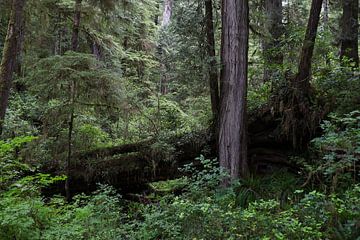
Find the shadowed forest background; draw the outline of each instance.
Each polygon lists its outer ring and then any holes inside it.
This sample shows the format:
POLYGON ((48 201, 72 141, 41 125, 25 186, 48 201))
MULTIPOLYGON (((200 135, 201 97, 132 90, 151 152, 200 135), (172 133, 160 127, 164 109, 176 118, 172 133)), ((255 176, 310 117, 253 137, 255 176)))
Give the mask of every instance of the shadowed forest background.
POLYGON ((0 240, 69 239, 289 239, 360 239, 360 96, 359 45, 359 0, 0 0, 0 220, 0 240))

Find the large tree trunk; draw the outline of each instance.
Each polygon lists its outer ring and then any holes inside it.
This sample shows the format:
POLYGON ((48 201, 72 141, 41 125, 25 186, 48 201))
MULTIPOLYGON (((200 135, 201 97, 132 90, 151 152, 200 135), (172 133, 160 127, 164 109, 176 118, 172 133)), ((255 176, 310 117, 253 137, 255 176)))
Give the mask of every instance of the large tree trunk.
MULTIPOLYGON (((161 56, 160 67, 161 76, 160 77, 160 92, 163 96, 164 95, 168 93, 168 89, 169 75, 167 72, 168 71, 168 67, 166 61, 166 57, 164 56, 164 52, 160 42, 159 52, 161 56)), ((172 13, 173 0, 164 0, 164 8, 162 17, 161 28, 163 30, 165 30, 168 26, 170 24, 172 13)))
POLYGON ((25 4, 25 0, 13 0, 12 3, 11 12, 5 41, 3 50, 3 54, 1 63, 0 68, 0 134, 1 134, 5 117, 6 111, 8 106, 8 102, 11 86, 13 74, 16 62, 16 57, 19 50, 19 46, 21 33, 21 27, 23 23, 23 13, 25 4))
POLYGON ((263 75, 264 83, 276 77, 279 67, 283 62, 283 55, 281 50, 279 49, 281 38, 283 34, 282 17, 283 17, 282 10, 282 0, 265 0, 265 12, 266 16, 265 23, 267 31, 267 35, 264 40, 263 46, 264 56, 264 65, 265 63, 264 72, 264 77, 263 75))
POLYGON ((218 75, 218 71, 216 58, 215 45, 214 29, 213 20, 213 11, 212 0, 205 0, 205 10, 206 32, 206 37, 207 41, 206 45, 207 53, 209 60, 208 59, 209 83, 210 87, 211 105, 213 116, 215 129, 217 129, 218 121, 219 109, 220 101, 219 96, 218 75))
POLYGON ((317 31, 319 23, 323 0, 313 0, 311 6, 310 14, 307 27, 302 49, 300 57, 300 61, 298 67, 298 72, 296 77, 294 83, 296 90, 306 93, 309 92, 310 88, 311 64, 317 31))
POLYGON ((162 28, 166 28, 170 23, 171 18, 172 14, 172 4, 173 6, 172 0, 164 0, 164 8, 163 13, 161 26, 162 28))
POLYGON ((79 34, 80 26, 81 14, 82 0, 76 0, 75 5, 74 17, 73 22, 73 29, 71 43, 72 41, 72 49, 73 51, 77 51, 79 43, 79 34))
POLYGON ((222 34, 223 38, 222 55, 222 74, 220 114, 219 145, 219 158, 221 166, 229 171, 231 179, 236 179, 240 176, 244 177, 248 175, 247 148, 247 128, 246 119, 247 97, 247 79, 248 57, 249 18, 248 13, 248 0, 223 0, 222 5, 223 9, 222 24, 222 34))
POLYGON ((359 4, 359 0, 342 0, 343 9, 343 13, 341 21, 341 48, 340 55, 341 59, 346 58, 355 64, 355 68, 359 66, 358 42, 358 26, 359 28, 358 20, 359 4))
POLYGON ((284 136, 292 140, 293 148, 300 150, 306 148, 309 141, 314 135, 315 131, 319 124, 319 120, 321 119, 322 111, 313 107, 311 101, 311 88, 310 84, 311 70, 311 64, 315 42, 322 6, 322 0, 313 0, 311 6, 310 14, 299 62, 297 75, 292 80, 290 88, 287 90, 287 94, 281 97, 278 103, 279 112, 282 114, 282 125, 284 136))

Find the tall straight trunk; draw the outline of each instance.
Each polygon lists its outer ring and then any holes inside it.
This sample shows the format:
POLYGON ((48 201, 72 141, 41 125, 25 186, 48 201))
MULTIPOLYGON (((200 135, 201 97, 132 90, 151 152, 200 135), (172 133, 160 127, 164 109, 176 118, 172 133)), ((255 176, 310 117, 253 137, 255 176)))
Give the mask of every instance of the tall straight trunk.
POLYGON ((264 74, 263 78, 264 82, 266 82, 274 78, 278 71, 279 67, 283 62, 283 55, 281 50, 279 49, 282 35, 283 35, 283 31, 282 20, 283 16, 282 11, 282 0, 265 0, 265 12, 266 16, 265 25, 268 33, 263 42, 264 60, 265 67, 264 68, 264 74))
MULTIPOLYGON (((17 76, 22 76, 23 71, 22 70, 23 50, 25 49, 23 49, 25 38, 25 19, 24 17, 22 23, 20 26, 20 30, 18 40, 16 60, 14 70, 14 74, 15 72, 17 76)), ((19 82, 15 82, 14 86, 13 84, 13 89, 18 92, 26 90, 25 89, 25 84, 19 82)))
MULTIPOLYGON (((168 69, 166 61, 166 57, 164 56, 164 52, 160 43, 159 52, 162 55, 160 65, 160 70, 161 74, 160 79, 160 92, 163 96, 164 95, 168 93, 169 74, 167 73, 168 69)), ((165 30, 168 26, 170 24, 172 13, 173 0, 164 0, 164 8, 162 17, 161 28, 163 30, 165 30)))
POLYGON ((19 46, 21 34, 21 27, 23 23, 24 19, 24 12, 25 0, 14 0, 12 1, 10 17, 8 26, 6 38, 4 43, 3 54, 0 67, 0 134, 2 133, 5 116, 8 105, 8 101, 11 87, 14 69, 15 67, 17 54, 19 51, 20 46, 19 46))
POLYGON ((348 59, 355 64, 355 68, 359 66, 358 42, 358 38, 359 30, 358 32, 359 25, 358 21, 359 7, 359 0, 342 0, 343 12, 341 23, 341 41, 340 58, 343 59, 344 57, 348 59))
MULTIPOLYGON (((71 199, 70 180, 70 169, 72 157, 72 146, 73 138, 74 120, 75 116, 74 115, 74 108, 76 93, 76 85, 75 80, 70 80, 69 93, 70 95, 69 100, 70 110, 68 122, 68 150, 66 162, 66 172, 67 178, 65 182, 65 190, 66 198, 69 202, 71 199)), ((76 0, 75 5, 72 34, 72 49, 75 53, 78 49, 79 41, 79 35, 81 15, 81 8, 82 0, 76 0)))
MULTIPOLYGON (((329 23, 329 0, 324 0, 323 3, 323 23, 324 27, 328 32, 330 28, 329 23)), ((331 61, 331 59, 329 55, 329 51, 327 49, 324 53, 324 55, 326 63, 327 66, 330 67, 331 61)))
POLYGON ((246 177, 249 172, 247 158, 247 126, 246 122, 247 94, 248 47, 249 35, 249 17, 248 0, 223 0, 222 5, 223 9, 222 22, 222 34, 223 40, 222 53, 222 76, 220 108, 219 141, 219 154, 220 166, 229 171, 232 180, 242 177, 246 177))
POLYGON ((323 0, 313 0, 311 4, 310 16, 309 17, 305 37, 303 43, 302 50, 300 55, 300 59, 298 67, 298 71, 297 75, 294 80, 294 85, 295 89, 304 93, 308 93, 310 89, 311 64, 315 43, 316 36, 317 34, 317 30, 319 23, 323 0))
POLYGON ((215 123, 217 122, 219 111, 219 107, 220 101, 219 97, 218 74, 215 47, 214 27, 213 22, 213 11, 212 0, 205 0, 205 10, 206 32, 206 36, 207 42, 206 44, 207 54, 209 58, 208 66, 209 76, 210 93, 211 99, 211 104, 213 116, 215 123))
POLYGON ((79 34, 80 26, 81 14, 82 0, 76 0, 75 4, 75 8, 73 22, 73 29, 71 42, 72 44, 72 49, 73 51, 77 51, 79 43, 79 34))
POLYGON ((164 0, 164 8, 162 17, 162 21, 161 26, 162 28, 166 28, 170 23, 171 18, 172 14, 172 9, 173 1, 171 0, 164 0))

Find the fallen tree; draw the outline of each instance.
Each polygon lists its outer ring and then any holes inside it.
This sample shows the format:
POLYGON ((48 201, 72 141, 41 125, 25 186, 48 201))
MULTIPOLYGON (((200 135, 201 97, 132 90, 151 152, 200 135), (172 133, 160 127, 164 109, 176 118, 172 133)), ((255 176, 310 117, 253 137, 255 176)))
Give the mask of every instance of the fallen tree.
MULTIPOLYGON (((146 189, 147 184, 151 182, 172 179, 180 176, 181 174, 178 169, 188 163, 196 163, 194 159, 202 154, 209 158, 216 158, 216 145, 214 139, 207 129, 199 132, 193 132, 169 138, 161 143, 157 140, 153 138, 133 143, 116 146, 95 149, 88 151, 74 154, 74 160, 70 167, 70 183, 71 194, 75 194, 81 192, 90 192, 96 189, 96 184, 99 183, 112 185, 123 192, 138 192, 146 189), (158 145, 166 145, 161 147, 158 145)), ((261 173, 272 172, 274 168, 285 167, 291 169, 297 168, 288 162, 288 156, 294 153, 291 141, 283 137, 282 132, 281 119, 275 118, 269 107, 265 107, 253 113, 249 120, 249 162, 252 172, 261 173)), ((56 174, 62 174, 62 170, 53 166, 44 166, 44 171, 56 174)), ((60 182, 56 191, 62 191, 63 186, 60 182)))

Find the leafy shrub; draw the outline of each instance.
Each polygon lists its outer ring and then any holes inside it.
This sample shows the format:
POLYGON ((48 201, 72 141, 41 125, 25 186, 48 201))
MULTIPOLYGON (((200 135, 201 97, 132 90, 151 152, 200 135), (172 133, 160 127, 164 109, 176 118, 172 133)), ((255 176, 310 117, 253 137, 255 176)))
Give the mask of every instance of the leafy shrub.
POLYGON ((314 152, 314 159, 310 162, 302 161, 305 171, 309 173, 308 182, 316 176, 319 178, 324 179, 324 183, 331 186, 333 192, 338 185, 345 187, 350 183, 357 182, 359 175, 360 142, 360 111, 354 111, 341 117, 335 114, 330 115, 330 119, 323 122, 322 127, 324 134, 320 137, 316 138, 312 141, 314 152))
POLYGON ((358 81, 360 72, 353 71, 352 67, 346 67, 338 65, 333 65, 330 69, 326 69, 322 71, 315 73, 314 79, 314 85, 319 91, 320 96, 328 105, 332 110, 342 114, 359 109, 360 105, 360 81, 358 81))
POLYGON ((36 137, 28 136, 24 137, 17 137, 12 139, 0 141, 0 191, 7 188, 12 182, 19 178, 24 171, 30 171, 32 167, 22 162, 18 155, 21 147, 25 144, 33 141, 36 137))

